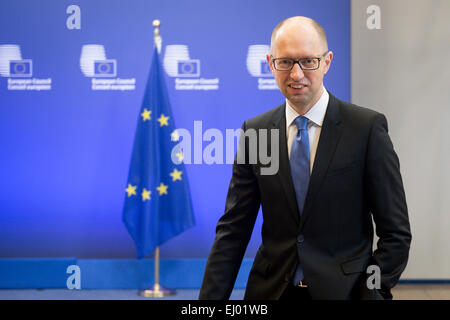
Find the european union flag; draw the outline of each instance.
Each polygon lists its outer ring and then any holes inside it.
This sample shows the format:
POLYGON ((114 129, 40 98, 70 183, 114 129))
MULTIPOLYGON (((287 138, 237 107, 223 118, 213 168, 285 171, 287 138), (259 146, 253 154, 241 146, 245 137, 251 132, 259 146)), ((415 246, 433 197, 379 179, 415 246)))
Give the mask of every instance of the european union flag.
POLYGON ((153 252, 155 248, 189 228, 195 224, 192 208, 189 187, 185 169, 181 160, 183 156, 182 151, 174 152, 176 161, 172 161, 172 149, 177 144, 179 139, 172 115, 167 91, 157 49, 155 47, 148 80, 137 126, 126 191, 123 213, 123 221, 136 244, 138 258, 142 258, 153 252))

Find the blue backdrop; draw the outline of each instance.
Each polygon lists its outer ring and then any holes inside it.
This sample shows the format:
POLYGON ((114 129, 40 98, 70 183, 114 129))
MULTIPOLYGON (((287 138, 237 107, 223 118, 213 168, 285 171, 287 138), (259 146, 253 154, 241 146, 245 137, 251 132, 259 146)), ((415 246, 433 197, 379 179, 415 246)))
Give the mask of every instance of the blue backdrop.
MULTIPOLYGON (((216 128, 222 131, 240 128, 243 121, 282 103, 284 99, 278 90, 272 90, 272 78, 265 74, 264 64, 260 64, 262 45, 269 45, 271 32, 275 25, 284 18, 295 15, 304 15, 316 19, 326 30, 330 48, 334 53, 334 59, 324 85, 338 97, 348 101, 350 96, 350 0, 305 1, 301 0, 257 1, 182 1, 168 0, 102 1, 2 0, 0 7, 0 257, 135 258, 135 247, 121 220, 127 178, 137 120, 150 64, 153 45, 153 19, 160 19, 163 42, 162 55, 173 113, 177 127, 192 130, 195 119, 203 121, 203 129, 216 128), (180 86, 183 80, 193 81, 196 85, 180 86), (94 60, 101 64, 93 69, 88 64, 94 60), (197 84, 212 83, 208 90, 197 84), (68 9, 69 5, 77 5, 80 11, 68 9), (189 65, 179 64, 188 60, 189 65)), ((186 165, 197 226, 161 246, 161 257, 207 257, 214 237, 216 222, 223 212, 231 171, 230 164, 186 165)), ((246 256, 253 256, 260 242, 260 216, 246 256)))

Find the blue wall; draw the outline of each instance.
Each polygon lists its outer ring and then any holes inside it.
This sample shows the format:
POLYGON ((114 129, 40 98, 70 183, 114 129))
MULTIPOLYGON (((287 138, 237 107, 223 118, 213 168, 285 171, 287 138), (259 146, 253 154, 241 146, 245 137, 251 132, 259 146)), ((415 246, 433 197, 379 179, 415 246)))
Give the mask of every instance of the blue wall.
MULTIPOLYGON (((86 259, 64 258, 43 259, 25 258, 14 258, 12 259, 0 259, 0 289, 23 289, 34 288, 38 289, 53 288, 68 289, 67 282, 74 283, 72 277, 75 273, 71 266, 78 266, 79 273, 80 289, 131 289, 136 288, 145 289, 154 284, 154 259, 86 259)), ((187 289, 195 289, 200 287, 207 259, 161 259, 160 264, 160 283, 168 288, 187 289)), ((253 259, 244 259, 235 284, 235 288, 245 288, 253 259)))
MULTIPOLYGON (((23 79, 51 79, 51 90, 8 90, 8 82, 15 77, 0 75, 0 258, 33 257, 135 258, 135 247, 121 220, 122 209, 136 123, 150 63, 153 44, 153 18, 162 20, 163 56, 167 45, 182 44, 188 46, 190 59, 200 60, 200 78, 219 79, 219 90, 175 90, 175 77, 166 76, 176 124, 181 128, 193 129, 193 120, 203 120, 203 131, 209 128, 240 128, 243 121, 282 103, 283 99, 278 90, 258 90, 258 77, 251 76, 246 65, 248 45, 269 44, 271 31, 280 20, 293 15, 311 16, 324 26, 334 58, 330 72, 326 76, 325 86, 341 99, 350 100, 350 0, 301 1, 297 0, 263 1, 146 1, 100 1, 4 0, 0 2, 0 45, 19 45, 21 50, 21 59, 32 59, 32 76, 23 79), (104 45, 107 59, 116 59, 117 75, 113 78, 136 79, 135 90, 117 91, 91 90, 91 79, 81 72, 80 63, 81 47, 87 44, 104 45), (81 8, 81 30, 69 30, 66 26, 67 6, 75 4, 81 8)), ((186 165, 190 185, 197 226, 161 246, 161 256, 167 258, 206 258, 214 238, 215 224, 223 212, 232 165, 186 165)), ((259 217, 246 257, 253 257, 260 240, 259 230, 262 221, 259 217)))

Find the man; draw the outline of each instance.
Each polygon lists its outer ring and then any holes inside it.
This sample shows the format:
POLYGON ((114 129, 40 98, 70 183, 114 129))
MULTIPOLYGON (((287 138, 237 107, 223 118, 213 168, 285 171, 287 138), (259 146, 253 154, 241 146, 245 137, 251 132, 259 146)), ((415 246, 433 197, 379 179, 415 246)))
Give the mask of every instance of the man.
MULTIPOLYGON (((279 171, 274 175, 261 175, 262 163, 235 163, 227 197, 225 213, 218 222, 215 240, 208 260, 199 299, 228 299, 230 295, 261 204, 263 215, 262 240, 247 282, 244 299, 392 299, 390 289, 396 284, 407 263, 411 238, 405 195, 399 170, 399 162, 388 134, 386 118, 382 114, 341 101, 326 91, 322 79, 329 69, 334 54, 328 50, 325 32, 317 22, 305 17, 292 17, 283 21, 273 30, 271 41, 271 51, 267 58, 278 86, 287 100, 284 104, 243 123, 243 130, 254 129, 279 130, 279 145, 267 145, 268 150, 279 148, 279 171), (375 265, 374 281, 368 281, 367 267, 375 265), (376 226, 377 248, 373 253, 373 231, 372 217, 376 226), (381 286, 377 289, 376 273, 380 270, 381 286)), ((247 140, 244 145, 246 153, 250 150, 247 140)))

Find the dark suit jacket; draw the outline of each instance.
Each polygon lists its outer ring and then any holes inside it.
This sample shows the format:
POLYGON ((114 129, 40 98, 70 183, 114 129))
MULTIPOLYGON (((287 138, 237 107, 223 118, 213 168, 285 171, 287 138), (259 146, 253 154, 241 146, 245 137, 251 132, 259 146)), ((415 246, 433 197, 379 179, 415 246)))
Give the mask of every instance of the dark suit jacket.
MULTIPOLYGON (((286 138, 285 104, 249 120, 243 124, 243 129, 279 129, 280 164, 278 173, 274 175, 261 175, 262 162, 239 164, 235 163, 227 197, 225 212, 217 224, 215 240, 208 259, 199 299, 228 299, 230 295, 254 226, 255 220, 261 204, 263 217, 262 242, 256 254, 246 287, 245 299, 278 299, 291 281, 300 257, 302 268, 313 299, 369 299, 392 298, 390 290, 397 282, 407 263, 411 237, 406 201, 399 168, 399 161, 389 137, 386 118, 380 113, 341 101, 331 95, 323 124, 303 212, 300 218, 290 172, 286 138), (366 269, 371 264, 379 265, 381 272, 381 290, 368 290, 366 283, 367 276, 366 269), (373 228, 372 217, 376 226, 376 233, 379 238, 377 249, 373 252, 373 228)), ((269 150, 273 147, 267 138, 269 150)), ((248 140, 244 146, 248 152, 248 140)))

